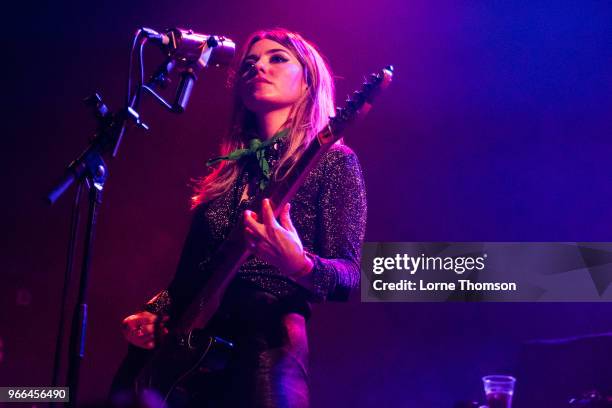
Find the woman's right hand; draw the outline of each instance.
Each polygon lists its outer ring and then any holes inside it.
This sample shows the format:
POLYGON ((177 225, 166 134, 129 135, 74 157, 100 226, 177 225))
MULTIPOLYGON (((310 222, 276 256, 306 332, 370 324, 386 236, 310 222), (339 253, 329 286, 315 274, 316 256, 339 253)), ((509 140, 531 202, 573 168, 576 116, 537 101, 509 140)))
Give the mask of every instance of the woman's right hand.
POLYGON ((155 325, 160 324, 161 334, 164 335, 168 333, 168 329, 163 324, 169 320, 168 316, 161 317, 155 314, 145 311, 128 316, 122 321, 122 328, 123 334, 128 342, 138 347, 146 349, 153 349, 155 346, 155 325))

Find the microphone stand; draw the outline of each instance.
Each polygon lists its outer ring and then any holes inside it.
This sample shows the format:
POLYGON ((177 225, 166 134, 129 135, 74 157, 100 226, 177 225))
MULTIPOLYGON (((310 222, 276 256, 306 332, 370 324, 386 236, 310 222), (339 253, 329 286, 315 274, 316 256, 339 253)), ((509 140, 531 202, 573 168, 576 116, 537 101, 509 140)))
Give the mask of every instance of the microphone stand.
MULTIPOLYGON (((148 126, 142 122, 137 110, 142 92, 145 91, 166 109, 175 113, 183 113, 186 107, 196 80, 195 72, 210 65, 218 66, 229 64, 234 55, 235 45, 230 39, 222 36, 202 36, 190 30, 176 29, 169 30, 165 36, 143 26, 136 33, 132 47, 133 54, 136 44, 140 43, 140 59, 141 79, 138 87, 131 100, 129 85, 126 107, 112 115, 97 93, 85 99, 85 103, 93 112, 97 120, 97 132, 87 149, 69 165, 61 179, 47 195, 47 201, 52 204, 76 181, 78 185, 72 212, 68 254, 55 354, 53 374, 53 386, 57 386, 59 374, 63 340, 64 316, 67 305, 67 293, 73 267, 79 219, 79 205, 82 186, 86 185, 89 190, 89 208, 78 296, 74 310, 69 345, 69 363, 67 381, 69 388, 69 408, 75 407, 78 392, 80 364, 84 354, 88 307, 87 302, 87 295, 97 219, 102 200, 102 195, 109 172, 102 156, 112 152, 112 157, 116 157, 128 122, 134 123, 138 127, 148 130, 148 126), (159 67, 148 81, 144 83, 142 48, 149 38, 166 45, 167 59, 159 67), (178 65, 182 68, 181 79, 176 91, 175 100, 172 105, 155 92, 156 87, 165 88, 169 82, 168 74, 178 65), (169 43, 163 43, 163 37, 167 38, 169 43)), ((132 65, 132 54, 130 55, 130 76, 132 65)))
MULTIPOLYGON (((78 393, 80 364, 84 356, 86 331, 88 315, 88 289, 96 226, 106 180, 108 176, 108 169, 102 157, 110 152, 115 157, 129 121, 148 131, 148 126, 142 122, 136 110, 138 102, 138 90, 131 101, 131 105, 112 115, 97 93, 85 99, 84 103, 94 111, 98 124, 98 131, 85 151, 70 164, 59 181, 46 197, 49 204, 53 204, 74 182, 78 184, 72 211, 69 244, 64 284, 62 294, 62 302, 54 360, 53 379, 53 386, 57 386, 59 377, 64 325, 64 315, 67 308, 67 294, 72 272, 75 253, 79 220, 79 204, 83 184, 89 189, 89 203, 85 242, 80 278, 78 297, 73 313, 69 344, 69 363, 67 375, 67 383, 69 387, 69 408, 75 407, 78 393)), ((151 93, 158 86, 165 87, 168 81, 167 75, 174 65, 172 61, 166 60, 144 86, 151 93)))

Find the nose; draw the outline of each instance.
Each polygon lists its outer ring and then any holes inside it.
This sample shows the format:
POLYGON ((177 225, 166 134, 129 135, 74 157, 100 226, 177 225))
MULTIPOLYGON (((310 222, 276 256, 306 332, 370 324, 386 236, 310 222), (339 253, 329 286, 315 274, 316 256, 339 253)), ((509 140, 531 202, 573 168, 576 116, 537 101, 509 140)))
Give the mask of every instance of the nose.
POLYGON ((267 68, 263 62, 259 61, 255 62, 252 62, 244 72, 243 74, 243 78, 247 79, 247 80, 254 77, 260 72, 265 73, 267 69, 267 68))
POLYGON ((267 66, 261 59, 259 60, 253 64, 253 68, 255 71, 256 72, 266 72, 267 68, 267 66))

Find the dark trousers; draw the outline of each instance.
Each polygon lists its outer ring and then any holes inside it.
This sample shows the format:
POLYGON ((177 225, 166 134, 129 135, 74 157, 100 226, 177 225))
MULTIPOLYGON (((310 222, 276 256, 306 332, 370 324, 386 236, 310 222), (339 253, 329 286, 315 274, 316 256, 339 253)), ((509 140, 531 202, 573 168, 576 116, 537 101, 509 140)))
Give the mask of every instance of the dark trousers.
MULTIPOLYGON (((209 333, 235 344, 230 352, 217 352, 222 347, 213 347, 200 367, 179 382, 168 397, 167 406, 174 408, 309 408, 309 391, 307 367, 308 347, 305 318, 295 311, 296 307, 270 293, 238 281, 230 286, 219 310, 204 331, 202 338, 207 340, 209 333)), ((112 407, 143 407, 150 408, 159 406, 162 398, 157 392, 133 394, 134 386, 132 380, 150 356, 151 352, 131 346, 131 350, 115 377, 111 392, 112 407)), ((171 359, 161 363, 157 360, 155 372, 163 374, 171 371, 176 362, 171 359)), ((177 377, 171 374, 170 378, 173 382, 177 377)), ((146 383, 138 389, 147 388, 146 383)))
POLYGON ((209 326, 214 333, 223 338, 232 341, 235 345, 225 368, 217 371, 197 373, 188 383, 190 399, 189 407, 208 407, 307 408, 309 404, 308 374, 307 370, 308 348, 305 319, 302 315, 288 311, 287 306, 272 294, 246 285, 236 284, 229 288, 218 313, 209 326))

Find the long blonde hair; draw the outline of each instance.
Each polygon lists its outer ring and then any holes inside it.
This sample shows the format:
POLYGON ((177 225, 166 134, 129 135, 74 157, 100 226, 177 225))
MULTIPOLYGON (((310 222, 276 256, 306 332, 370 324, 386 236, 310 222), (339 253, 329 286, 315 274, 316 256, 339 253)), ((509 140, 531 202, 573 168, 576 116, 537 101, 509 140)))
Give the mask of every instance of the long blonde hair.
MULTIPOLYGON (((231 69, 228 83, 232 89, 234 97, 234 104, 229 131, 222 142, 220 151, 221 155, 226 155, 235 149, 247 147, 249 135, 257 131, 255 114, 246 108, 239 94, 240 69, 251 46, 259 40, 268 39, 283 45, 299 60, 303 68, 305 82, 308 86, 307 90, 295 104, 289 116, 292 120, 287 138, 287 147, 279 160, 274 179, 279 181, 290 170, 303 150, 329 121, 329 117, 334 115, 334 85, 331 69, 315 45, 303 38, 300 34, 281 28, 255 32, 251 35, 242 50, 240 57, 231 69)), ((196 181, 192 201, 192 208, 215 199, 229 190, 241 171, 240 163, 233 161, 222 161, 210 174, 196 181)))

